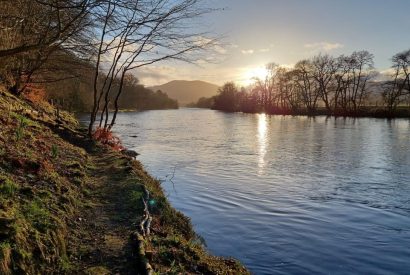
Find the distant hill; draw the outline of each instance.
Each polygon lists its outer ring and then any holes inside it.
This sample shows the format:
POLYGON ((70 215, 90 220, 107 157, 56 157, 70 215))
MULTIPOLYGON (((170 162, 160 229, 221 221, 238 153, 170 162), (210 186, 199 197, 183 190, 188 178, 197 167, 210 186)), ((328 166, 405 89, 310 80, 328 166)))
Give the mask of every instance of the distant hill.
POLYGON ((202 81, 191 81, 179 80, 175 80, 165 84, 148 88, 154 91, 160 90, 163 92, 167 93, 170 98, 178 100, 180 106, 183 106, 193 102, 197 102, 199 98, 204 97, 211 97, 217 94, 218 86, 214 84, 202 81))

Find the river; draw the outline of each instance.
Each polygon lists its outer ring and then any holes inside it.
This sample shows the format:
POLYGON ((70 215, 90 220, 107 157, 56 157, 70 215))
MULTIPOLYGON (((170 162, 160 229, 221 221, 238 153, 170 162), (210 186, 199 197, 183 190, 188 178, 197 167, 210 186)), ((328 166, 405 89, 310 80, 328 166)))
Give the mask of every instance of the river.
POLYGON ((135 150, 141 154, 138 158, 149 172, 163 181, 163 186, 173 206, 191 218, 196 231, 205 239, 208 250, 217 255, 234 257, 240 260, 255 274, 410 274, 410 120, 357 119, 345 118, 274 116, 258 114, 224 113, 210 110, 194 109, 179 110, 151 111, 119 114, 115 130, 127 147, 135 150))

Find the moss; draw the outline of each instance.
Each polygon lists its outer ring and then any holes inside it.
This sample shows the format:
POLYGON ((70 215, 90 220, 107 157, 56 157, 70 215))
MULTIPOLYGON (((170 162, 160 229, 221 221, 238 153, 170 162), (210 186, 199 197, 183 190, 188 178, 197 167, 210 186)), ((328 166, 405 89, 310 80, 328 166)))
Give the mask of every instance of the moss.
POLYGON ((66 273, 72 270, 73 268, 72 264, 71 263, 66 255, 63 256, 58 259, 59 264, 59 268, 62 273, 66 273))

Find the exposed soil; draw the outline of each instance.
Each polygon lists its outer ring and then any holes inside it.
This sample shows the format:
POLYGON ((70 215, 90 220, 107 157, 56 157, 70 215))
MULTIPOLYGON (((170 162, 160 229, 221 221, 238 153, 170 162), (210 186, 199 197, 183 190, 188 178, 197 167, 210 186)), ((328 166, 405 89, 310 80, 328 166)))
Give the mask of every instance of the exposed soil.
MULTIPOLYGON (((124 195, 134 191, 127 184, 123 182, 126 164, 130 160, 124 159, 117 160, 118 155, 111 155, 107 151, 102 158, 102 155, 92 156, 91 161, 95 166, 89 170, 92 179, 88 188, 91 195, 87 197, 87 204, 81 208, 70 227, 72 233, 69 239, 68 252, 72 261, 78 263, 75 271, 83 271, 88 274, 137 274, 139 269, 135 246, 130 237, 133 231, 137 229, 136 225, 138 220, 136 209, 127 204, 124 195)), ((135 189, 140 189, 138 185, 134 185, 135 189)))

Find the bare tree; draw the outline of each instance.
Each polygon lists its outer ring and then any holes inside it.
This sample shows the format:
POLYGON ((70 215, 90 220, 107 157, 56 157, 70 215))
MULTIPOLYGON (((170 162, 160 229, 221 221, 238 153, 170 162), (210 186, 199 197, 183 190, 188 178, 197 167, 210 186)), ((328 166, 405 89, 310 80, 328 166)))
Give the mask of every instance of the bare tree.
POLYGON ((334 109, 337 113, 340 109, 344 114, 352 113, 357 113, 364 104, 370 92, 368 85, 370 79, 374 77, 375 73, 373 69, 373 55, 366 51, 353 52, 350 56, 340 56, 338 59, 338 69, 335 74, 333 83, 331 86, 334 91, 334 96, 333 100, 334 104, 334 109))
POLYGON ((136 69, 166 60, 177 60, 191 62, 195 61, 195 53, 215 43, 214 39, 207 38, 205 33, 190 32, 189 26, 194 19, 210 10, 199 5, 200 0, 142 0, 138 1, 126 0, 107 0, 101 5, 98 20, 100 24, 100 35, 95 63, 96 65, 94 81, 94 103, 89 126, 89 135, 91 136, 97 114, 101 109, 101 99, 105 100, 102 108, 105 113, 105 120, 101 126, 108 131, 114 126, 119 108, 118 104, 125 78, 127 74, 136 69), (118 88, 113 96, 114 112, 110 120, 108 114, 110 99, 110 95, 113 91, 113 83, 118 80, 118 88))
POLYGON ((370 79, 374 77, 374 64, 373 60, 374 56, 367 51, 358 51, 360 52, 355 52, 351 55, 351 59, 350 63, 351 65, 350 70, 351 80, 350 84, 351 88, 350 97, 351 105, 351 109, 355 114, 361 106, 362 107, 369 93, 368 87, 368 83, 370 79))
POLYGON ((33 51, 41 51, 47 48, 58 46, 67 41, 84 27, 83 22, 94 7, 100 1, 82 0, 68 0, 64 1, 60 0, 18 0, 14 1, 0 1, 1 17, 1 28, 3 40, 0 46, 0 57, 12 56, 18 54, 33 51))
POLYGON ((282 67, 278 71, 278 93, 282 95, 282 96, 286 101, 286 108, 291 110, 293 113, 298 112, 303 102, 301 91, 300 93, 298 70, 292 69, 290 70, 282 67))
POLYGON ((328 55, 319 55, 312 58, 311 62, 312 66, 312 75, 316 82, 317 82, 319 95, 324 103, 327 110, 330 112, 332 111, 331 101, 334 96, 334 90, 330 89, 331 84, 334 79, 336 73, 338 69, 336 59, 328 55))
POLYGON ((393 74, 391 77, 392 79, 384 83, 383 88, 383 97, 389 114, 392 115, 397 108, 398 105, 404 100, 405 96, 410 94, 410 50, 408 50, 397 54, 393 56, 392 60, 392 64, 393 74))
POLYGON ((309 113, 314 113, 316 110, 320 93, 320 86, 315 78, 314 71, 315 68, 310 60, 303 60, 298 62, 295 66, 294 72, 296 76, 296 80, 295 84, 296 84, 302 99, 304 105, 309 113))
POLYGON ((44 67, 50 56, 57 56, 53 55, 56 51, 75 52, 77 59, 83 55, 86 48, 89 50, 92 47, 83 47, 84 44, 89 46, 89 39, 85 38, 87 31, 91 24, 89 15, 95 3, 89 0, 70 0, 66 1, 56 0, 35 0, 31 1, 27 0, 18 0, 14 1, 0 1, 0 54, 1 60, 0 64, 2 68, 1 76, 2 80, 10 89, 14 93, 19 94, 24 90, 25 86, 39 69, 44 67))
POLYGON ((277 102, 278 100, 277 94, 275 95, 276 82, 277 78, 277 71, 279 67, 277 64, 272 62, 266 65, 266 75, 263 79, 261 78, 255 78, 255 90, 259 91, 260 97, 260 103, 264 111, 267 112, 272 111, 273 108, 278 106, 277 102))

